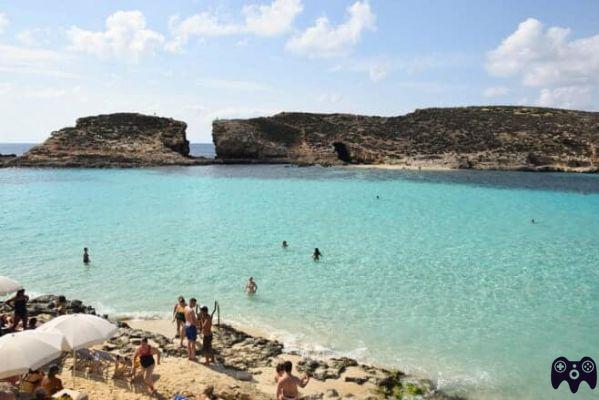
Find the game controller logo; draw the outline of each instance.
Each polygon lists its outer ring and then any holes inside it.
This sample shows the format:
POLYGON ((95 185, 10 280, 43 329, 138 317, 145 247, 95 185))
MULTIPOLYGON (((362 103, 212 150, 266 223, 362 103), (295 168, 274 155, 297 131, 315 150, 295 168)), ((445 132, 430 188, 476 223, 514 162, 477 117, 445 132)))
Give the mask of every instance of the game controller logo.
POLYGON ((595 361, 589 357, 584 357, 578 361, 570 361, 564 357, 558 357, 553 361, 551 371, 551 382, 554 389, 557 389, 563 381, 568 382, 571 392, 575 393, 578 391, 580 383, 585 381, 592 390, 596 387, 597 379, 597 373, 595 361))

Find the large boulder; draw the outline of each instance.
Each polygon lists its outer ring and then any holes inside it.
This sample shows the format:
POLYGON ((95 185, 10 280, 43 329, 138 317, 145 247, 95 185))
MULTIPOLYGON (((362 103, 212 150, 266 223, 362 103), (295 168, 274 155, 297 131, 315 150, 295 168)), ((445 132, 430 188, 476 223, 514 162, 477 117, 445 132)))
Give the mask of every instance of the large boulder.
POLYGON ((126 167, 172 165, 190 165, 208 162, 208 160, 189 157, 189 143, 186 137, 186 123, 172 119, 133 113, 117 113, 87 117, 78 119, 75 126, 61 129, 52 133, 50 138, 43 143, 31 149, 23 155, 8 163, 9 165, 26 166, 69 167, 126 167))

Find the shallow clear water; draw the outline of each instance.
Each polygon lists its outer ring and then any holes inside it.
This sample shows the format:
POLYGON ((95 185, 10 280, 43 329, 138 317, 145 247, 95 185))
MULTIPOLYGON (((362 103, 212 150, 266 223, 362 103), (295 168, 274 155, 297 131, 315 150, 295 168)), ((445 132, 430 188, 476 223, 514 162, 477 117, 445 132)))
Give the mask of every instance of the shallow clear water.
MULTIPOLYGON (((85 300, 110 313, 167 314, 178 295, 195 296, 204 304, 219 299, 224 319, 268 329, 292 345, 315 351, 334 351, 428 375, 446 389, 479 398, 506 399, 558 399, 570 394, 565 383, 555 392, 550 385, 550 364, 560 354, 576 360, 586 355, 599 359, 599 176, 458 171, 442 173, 271 166, 214 166, 133 170, 66 170, 0 169, 0 273, 20 280, 33 292, 60 293, 85 300), (258 294, 250 299, 241 292, 245 281, 252 274, 259 284, 258 294), (81 247, 89 246, 93 264, 85 268, 81 263, 81 247), (310 258, 313 248, 319 246, 325 257, 317 264, 310 258), (282 239, 290 242, 287 251, 280 248, 282 239)), ((575 397, 588 400, 592 393, 584 383, 575 397)))

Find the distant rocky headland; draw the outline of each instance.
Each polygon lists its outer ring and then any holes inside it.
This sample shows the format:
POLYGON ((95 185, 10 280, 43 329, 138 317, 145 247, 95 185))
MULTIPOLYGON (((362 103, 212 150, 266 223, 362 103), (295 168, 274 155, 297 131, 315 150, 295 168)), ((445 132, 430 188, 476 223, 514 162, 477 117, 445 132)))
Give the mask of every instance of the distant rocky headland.
POLYGON ((189 152, 189 143, 186 137, 186 123, 172 119, 133 113, 117 113, 105 115, 92 116, 78 119, 74 127, 67 127, 52 133, 50 138, 41 144, 31 149, 22 156, 5 158, 5 166, 38 167, 134 167, 172 165, 196 165, 206 163, 207 159, 190 157, 189 152))
POLYGON ((597 150, 599 143, 599 113, 546 108, 503 106, 436 108, 418 110, 403 116, 391 117, 364 116, 344 114, 281 113, 274 116, 241 120, 218 120, 213 123, 213 138, 218 159, 225 161, 282 162, 301 164, 388 164, 412 168, 475 169, 585 172, 597 172, 599 165, 597 150))
POLYGON ((20 156, 0 156, 0 166, 39 167, 133 167, 212 164, 217 163, 289 163, 301 165, 388 165, 404 168, 524 170, 535 171, 599 172, 599 113, 558 109, 512 106, 437 108, 422 109, 402 116, 384 117, 343 114, 283 113, 268 117, 214 121, 212 133, 216 151, 216 160, 190 156, 185 123, 168 118, 131 113, 120 113, 79 118, 75 125, 52 133, 49 139, 20 156))

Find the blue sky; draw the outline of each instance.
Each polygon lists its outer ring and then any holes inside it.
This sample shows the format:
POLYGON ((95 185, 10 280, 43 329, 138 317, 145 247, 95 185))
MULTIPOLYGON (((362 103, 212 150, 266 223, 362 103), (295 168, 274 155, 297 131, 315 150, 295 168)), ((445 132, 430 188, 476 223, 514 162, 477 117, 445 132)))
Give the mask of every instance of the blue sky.
POLYGON ((0 142, 40 142, 56 129, 73 125, 77 117, 119 111, 133 111, 168 116, 188 122, 188 137, 194 142, 210 142, 212 119, 269 115, 281 111, 342 112, 396 116, 423 107, 492 104, 521 104, 599 110, 599 1, 537 1, 327 0, 271 0, 79 1, 0 1, 0 142))

